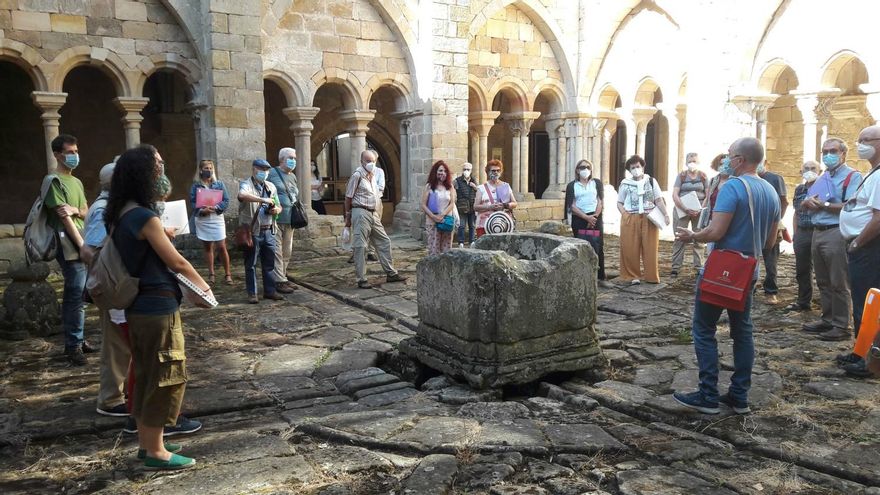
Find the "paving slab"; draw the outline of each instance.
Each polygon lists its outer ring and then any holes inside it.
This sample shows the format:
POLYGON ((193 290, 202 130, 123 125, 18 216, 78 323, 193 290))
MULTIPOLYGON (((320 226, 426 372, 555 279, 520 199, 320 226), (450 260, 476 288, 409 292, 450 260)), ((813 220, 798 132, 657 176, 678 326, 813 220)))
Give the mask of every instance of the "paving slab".
POLYGON ((735 492, 691 475, 668 467, 656 467, 645 470, 631 470, 619 472, 617 476, 620 493, 624 495, 735 495, 735 492))
POLYGON ((481 430, 480 424, 474 420, 465 418, 449 417, 425 417, 419 419, 412 428, 392 436, 389 440, 404 442, 414 442, 430 448, 434 448, 444 445, 466 446, 474 443, 481 430))
POLYGON ((371 351, 335 350, 330 353, 326 360, 322 361, 313 374, 317 378, 326 378, 335 376, 343 372, 367 368, 377 365, 379 361, 379 353, 371 351))
POLYGON ((544 432, 551 445, 558 449, 566 449, 570 447, 575 447, 585 452, 600 452, 606 450, 627 450, 628 448, 606 432, 601 427, 591 424, 552 424, 544 426, 544 432))
POLYGON ((259 360, 255 369, 255 375, 259 377, 275 375, 286 376, 311 376, 320 361, 330 352, 325 349, 308 346, 296 345, 285 345, 268 353, 259 360))
POLYGON ((403 483, 402 494, 421 495, 444 495, 449 494, 458 471, 458 462, 455 456, 436 454, 429 455, 422 459, 409 477, 403 483))

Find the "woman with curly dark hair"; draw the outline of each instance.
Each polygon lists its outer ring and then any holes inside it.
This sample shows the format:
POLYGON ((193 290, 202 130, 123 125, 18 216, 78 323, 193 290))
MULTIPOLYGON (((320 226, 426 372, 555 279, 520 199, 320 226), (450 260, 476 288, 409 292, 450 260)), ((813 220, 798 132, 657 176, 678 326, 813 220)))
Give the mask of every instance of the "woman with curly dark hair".
POLYGON ((454 212, 456 197, 455 190, 452 186, 451 175, 449 168, 443 160, 438 160, 430 170, 427 182, 422 194, 421 203, 422 208, 426 215, 426 223, 427 245, 429 255, 440 254, 452 248, 452 235, 454 228, 454 212))
POLYGON ((165 425, 174 426, 178 420, 186 382, 185 353, 179 306, 182 295, 172 271, 182 274, 208 293, 211 289, 185 258, 177 252, 164 231, 160 218, 150 205, 156 200, 156 185, 161 174, 162 158, 153 146, 141 145, 122 154, 118 160, 113 174, 110 193, 104 219, 109 233, 119 251, 126 254, 123 261, 128 272, 139 279, 139 293, 125 312, 128 323, 135 382, 131 413, 137 424, 140 451, 139 456, 145 458, 145 467, 152 469, 179 469, 193 466, 196 460, 173 453, 181 446, 161 442, 165 425))

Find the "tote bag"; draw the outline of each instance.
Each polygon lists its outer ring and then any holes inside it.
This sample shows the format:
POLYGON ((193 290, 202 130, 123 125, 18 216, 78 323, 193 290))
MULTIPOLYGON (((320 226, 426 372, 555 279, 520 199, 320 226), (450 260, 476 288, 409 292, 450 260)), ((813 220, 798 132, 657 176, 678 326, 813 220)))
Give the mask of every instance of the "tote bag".
MULTIPOLYGON (((699 301, 735 311, 744 312, 758 260, 755 256, 749 256, 736 250, 722 249, 715 249, 710 254, 704 267, 703 275, 699 284, 700 294, 699 301)), ((747 181, 737 177, 745 186, 749 201, 749 210, 754 230, 756 226, 754 219, 754 205, 751 191, 747 181)), ((757 243, 757 235, 753 235, 755 253, 761 252, 757 243)))

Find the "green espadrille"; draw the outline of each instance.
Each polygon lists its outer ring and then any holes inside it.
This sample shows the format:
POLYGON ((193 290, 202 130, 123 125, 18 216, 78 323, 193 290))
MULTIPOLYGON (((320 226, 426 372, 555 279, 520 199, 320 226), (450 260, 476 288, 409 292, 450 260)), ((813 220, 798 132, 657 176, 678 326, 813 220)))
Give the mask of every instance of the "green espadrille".
MULTIPOLYGON (((182 446, 178 444, 169 443, 165 443, 164 446, 167 451, 173 453, 179 452, 182 448, 182 446)), ((144 460, 146 457, 146 449, 138 449, 137 454, 137 459, 144 460)))
POLYGON ((196 463, 195 459, 186 457, 176 454, 172 454, 169 460, 167 461, 146 456, 144 465, 145 469, 152 470, 175 470, 193 467, 196 463))

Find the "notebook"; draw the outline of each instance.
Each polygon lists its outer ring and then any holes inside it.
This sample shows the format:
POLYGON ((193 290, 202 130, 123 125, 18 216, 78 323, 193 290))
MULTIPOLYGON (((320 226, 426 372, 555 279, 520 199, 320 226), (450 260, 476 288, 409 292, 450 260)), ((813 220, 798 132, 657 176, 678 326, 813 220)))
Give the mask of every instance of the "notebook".
POLYGON ((184 293, 185 299, 192 299, 186 296, 195 296, 200 299, 211 308, 215 307, 219 304, 214 296, 204 291, 194 284, 190 279, 179 273, 171 272, 175 277, 184 293))
POLYGON ((196 190, 196 207, 199 208, 216 206, 222 200, 223 194, 222 190, 209 189, 201 187, 196 190))

